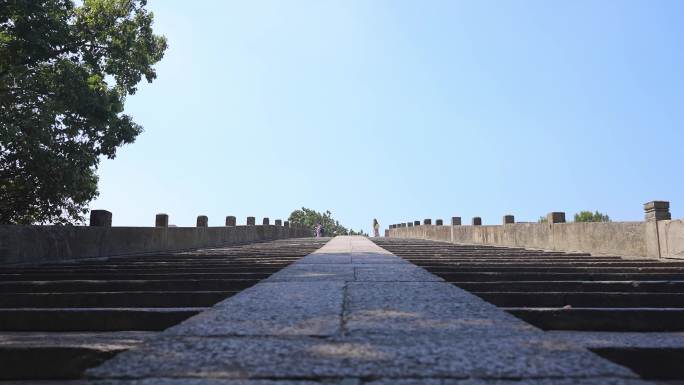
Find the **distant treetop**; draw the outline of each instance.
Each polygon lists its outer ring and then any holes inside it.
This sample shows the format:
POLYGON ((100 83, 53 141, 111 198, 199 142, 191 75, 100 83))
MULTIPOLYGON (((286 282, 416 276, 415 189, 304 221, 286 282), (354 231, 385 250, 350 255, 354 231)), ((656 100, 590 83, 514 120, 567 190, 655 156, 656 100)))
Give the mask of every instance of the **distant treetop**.
POLYGON ((581 212, 574 214, 574 222, 612 222, 607 214, 600 213, 598 210, 593 213, 590 211, 581 211, 581 212))
POLYGON ((332 217, 332 213, 328 210, 323 213, 318 212, 312 209, 302 207, 302 208, 294 211, 290 214, 289 219, 290 222, 302 225, 311 229, 319 223, 323 226, 324 232, 324 236, 351 235, 368 235, 362 231, 364 230, 355 231, 342 226, 339 222, 332 217))

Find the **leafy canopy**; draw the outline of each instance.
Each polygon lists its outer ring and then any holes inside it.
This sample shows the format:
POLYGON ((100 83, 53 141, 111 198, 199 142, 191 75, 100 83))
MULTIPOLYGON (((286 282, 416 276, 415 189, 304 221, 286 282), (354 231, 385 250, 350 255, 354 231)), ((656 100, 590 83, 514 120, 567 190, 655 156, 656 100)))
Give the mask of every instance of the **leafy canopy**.
POLYGON ((590 211, 581 211, 581 212, 574 214, 574 222, 609 222, 611 221, 608 215, 596 211, 593 213, 590 211))
POLYGON ((289 222, 302 225, 308 228, 312 229, 318 224, 322 224, 324 231, 324 236, 351 235, 367 235, 361 230, 357 232, 340 225, 339 221, 332 218, 332 213, 328 211, 321 213, 314 210, 302 207, 301 209, 292 212, 289 217, 289 222))
POLYGON ((97 168, 100 157, 114 158, 118 147, 134 141, 143 129, 123 112, 126 96, 136 93, 136 86, 144 77, 149 83, 157 77, 153 65, 161 60, 167 47, 166 39, 152 32, 153 14, 145 9, 146 0, 85 0, 81 6, 75 6, 72 0, 0 0, 0 224, 67 223, 81 220, 87 211, 87 205, 97 194, 97 168))

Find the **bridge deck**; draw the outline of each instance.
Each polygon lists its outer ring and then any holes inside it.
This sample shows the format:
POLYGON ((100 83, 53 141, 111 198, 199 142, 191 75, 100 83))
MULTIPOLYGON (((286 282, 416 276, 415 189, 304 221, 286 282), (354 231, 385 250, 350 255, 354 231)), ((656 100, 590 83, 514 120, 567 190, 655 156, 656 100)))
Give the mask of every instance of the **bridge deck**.
POLYGON ((594 354, 563 336, 546 333, 472 294, 360 237, 337 237, 320 249, 259 283, 219 303, 210 309, 148 339, 138 347, 125 352, 87 372, 88 383, 127 384, 304 384, 327 383, 350 384, 469 384, 644 384, 633 372, 594 354))

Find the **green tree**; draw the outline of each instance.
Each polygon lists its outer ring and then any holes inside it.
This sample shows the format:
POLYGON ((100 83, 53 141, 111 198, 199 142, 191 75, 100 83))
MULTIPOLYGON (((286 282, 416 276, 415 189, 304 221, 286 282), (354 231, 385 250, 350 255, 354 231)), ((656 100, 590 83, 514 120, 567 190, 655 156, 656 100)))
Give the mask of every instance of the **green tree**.
POLYGON ((581 212, 574 214, 574 222, 609 222, 611 221, 608 215, 596 211, 593 213, 590 211, 581 211, 581 212))
POLYGON ((97 194, 97 168, 101 157, 114 158, 118 147, 133 142, 143 128, 123 113, 126 96, 136 93, 136 87, 143 77, 150 83, 157 76, 152 66, 162 58, 167 46, 165 38, 152 32, 153 14, 145 9, 146 0, 86 0, 76 7, 72 0, 0 0, 0 224, 69 223, 80 221, 87 211, 87 205, 97 194))
POLYGON ((361 230, 358 231, 350 230, 343 226, 336 220, 332 217, 332 213, 328 210, 323 213, 315 211, 315 210, 302 207, 301 209, 293 211, 290 215, 288 220, 292 223, 302 225, 313 230, 316 225, 320 223, 323 227, 325 236, 350 235, 368 235, 361 230))

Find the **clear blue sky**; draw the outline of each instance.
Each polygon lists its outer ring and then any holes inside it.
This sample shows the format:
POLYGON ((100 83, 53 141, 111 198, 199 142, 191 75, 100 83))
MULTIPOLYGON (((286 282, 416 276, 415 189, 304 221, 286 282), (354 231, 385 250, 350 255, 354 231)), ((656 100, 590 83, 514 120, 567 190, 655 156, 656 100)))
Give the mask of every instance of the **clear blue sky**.
POLYGON ((642 203, 653 199, 671 200, 673 217, 684 217, 684 1, 505 1, 320 1, 209 1, 151 0, 148 7, 156 13, 155 31, 167 36, 170 46, 158 69, 158 79, 127 100, 127 112, 146 128, 134 144, 123 147, 115 160, 103 160, 100 169, 100 196, 90 207, 112 210, 114 225, 153 226, 155 213, 168 212, 171 223, 192 227, 198 214, 207 214, 211 225, 222 225, 225 215, 236 215, 240 224, 246 216, 282 218, 301 206, 330 211, 345 225, 369 231, 373 216, 383 225, 416 219, 482 216, 484 224, 499 224, 503 214, 514 214, 519 221, 531 221, 551 211, 601 210, 616 220, 642 220, 642 203))

